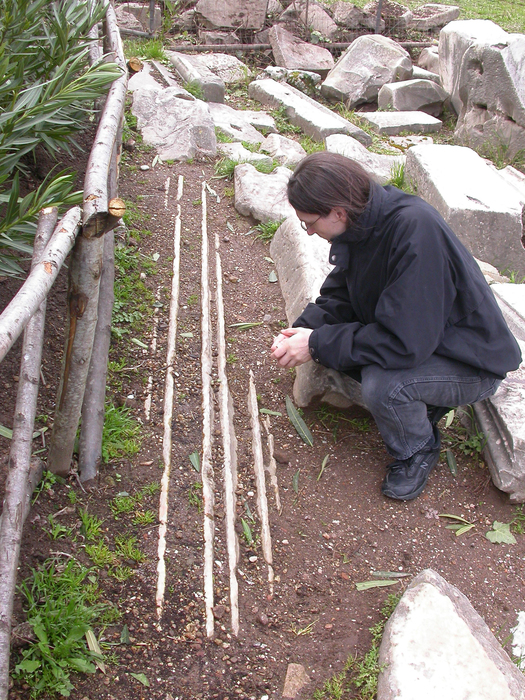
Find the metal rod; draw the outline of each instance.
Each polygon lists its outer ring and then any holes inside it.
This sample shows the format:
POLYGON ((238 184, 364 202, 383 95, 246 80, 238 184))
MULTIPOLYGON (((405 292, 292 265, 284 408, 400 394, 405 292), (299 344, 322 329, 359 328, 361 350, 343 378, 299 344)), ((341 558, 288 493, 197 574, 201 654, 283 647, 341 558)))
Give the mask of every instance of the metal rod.
MULTIPOLYGON (((217 52, 221 53, 226 52, 234 52, 239 51, 243 52, 252 51, 263 51, 272 49, 271 44, 211 44, 209 45, 179 45, 171 46, 170 50, 181 52, 217 52)), ((403 48, 423 48, 436 45, 435 41, 424 41, 420 42, 414 41, 398 42, 403 48)), ((345 49, 349 47, 352 42, 335 42, 333 43, 320 43, 315 45, 331 50, 345 49)))

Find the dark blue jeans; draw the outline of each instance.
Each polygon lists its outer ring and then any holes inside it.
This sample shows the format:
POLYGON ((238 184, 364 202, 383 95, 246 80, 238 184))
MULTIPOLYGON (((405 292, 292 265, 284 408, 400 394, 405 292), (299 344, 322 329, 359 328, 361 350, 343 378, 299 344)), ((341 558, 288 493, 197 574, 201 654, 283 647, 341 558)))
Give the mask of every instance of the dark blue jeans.
POLYGON ((363 399, 373 416, 387 448, 391 455, 397 459, 407 459, 422 448, 432 435, 432 427, 427 416, 427 405, 453 407, 475 403, 494 394, 501 383, 501 379, 465 364, 434 354, 417 368, 397 370, 386 370, 377 365, 368 365, 360 368, 363 399))

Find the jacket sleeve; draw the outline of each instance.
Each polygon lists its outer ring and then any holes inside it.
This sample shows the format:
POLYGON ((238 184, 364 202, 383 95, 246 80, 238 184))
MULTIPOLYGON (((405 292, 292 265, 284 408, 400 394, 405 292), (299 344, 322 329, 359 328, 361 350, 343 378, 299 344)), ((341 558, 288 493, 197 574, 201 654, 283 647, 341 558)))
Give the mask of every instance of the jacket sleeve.
POLYGON ((293 323, 292 327, 302 327, 316 329, 322 326, 349 322, 357 318, 350 302, 348 292, 344 270, 336 267, 330 273, 321 287, 319 296, 314 303, 308 304, 304 311, 293 323))
POLYGON ((345 322, 333 320, 331 324, 317 325, 309 340, 310 352, 314 360, 325 366, 342 371, 369 364, 377 364, 386 369, 401 369, 416 367, 434 352, 442 340, 456 294, 454 281, 439 223, 429 216, 419 216, 417 212, 396 223, 395 241, 388 253, 385 282, 380 292, 372 322, 363 324, 352 316, 345 322))

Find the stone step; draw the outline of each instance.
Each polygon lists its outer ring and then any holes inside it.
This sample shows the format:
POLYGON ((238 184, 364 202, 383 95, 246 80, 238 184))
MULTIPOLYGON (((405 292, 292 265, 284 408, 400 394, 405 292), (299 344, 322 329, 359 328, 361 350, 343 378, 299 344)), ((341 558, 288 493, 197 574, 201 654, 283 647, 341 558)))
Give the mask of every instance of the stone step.
POLYGON ((377 154, 368 150, 355 139, 345 135, 335 134, 327 137, 325 141, 327 150, 333 152, 338 153, 359 162, 365 169, 370 174, 378 181, 382 184, 387 183, 395 174, 396 168, 402 168, 405 163, 405 155, 398 156, 377 154))
POLYGON ((424 112, 415 110, 417 111, 386 112, 380 111, 359 113, 360 118, 368 122, 373 130, 382 135, 398 135, 402 133, 414 133, 418 134, 435 133, 440 131, 442 127, 442 121, 424 112))
POLYGON ((418 194, 437 209, 460 239, 475 257, 492 264, 500 270, 511 269, 525 276, 525 252, 521 240, 523 233, 522 217, 523 209, 520 193, 512 187, 472 149, 459 146, 437 145, 412 146, 407 152, 406 176, 416 189, 418 194))
POLYGON ((276 109, 284 106, 288 118, 292 124, 301 128, 305 133, 315 140, 320 141, 332 134, 342 133, 351 136, 366 146, 372 143, 371 137, 363 131, 329 109, 287 84, 282 84, 271 79, 255 80, 250 84, 248 89, 250 97, 264 104, 276 109))
POLYGON ((416 576, 408 587, 385 627, 379 654, 379 663, 382 668, 378 681, 377 700, 485 700, 517 700, 525 697, 525 677, 512 662, 486 624, 465 596, 436 572, 429 568, 416 576))

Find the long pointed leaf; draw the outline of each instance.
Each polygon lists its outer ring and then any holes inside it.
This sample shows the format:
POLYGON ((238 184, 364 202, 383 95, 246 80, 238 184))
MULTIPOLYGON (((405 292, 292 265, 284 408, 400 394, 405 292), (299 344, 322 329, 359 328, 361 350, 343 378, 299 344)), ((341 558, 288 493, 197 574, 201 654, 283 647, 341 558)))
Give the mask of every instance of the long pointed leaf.
POLYGON ((313 446, 313 437, 309 429, 297 410, 288 395, 285 400, 287 413, 290 421, 303 441, 310 446, 313 446))

